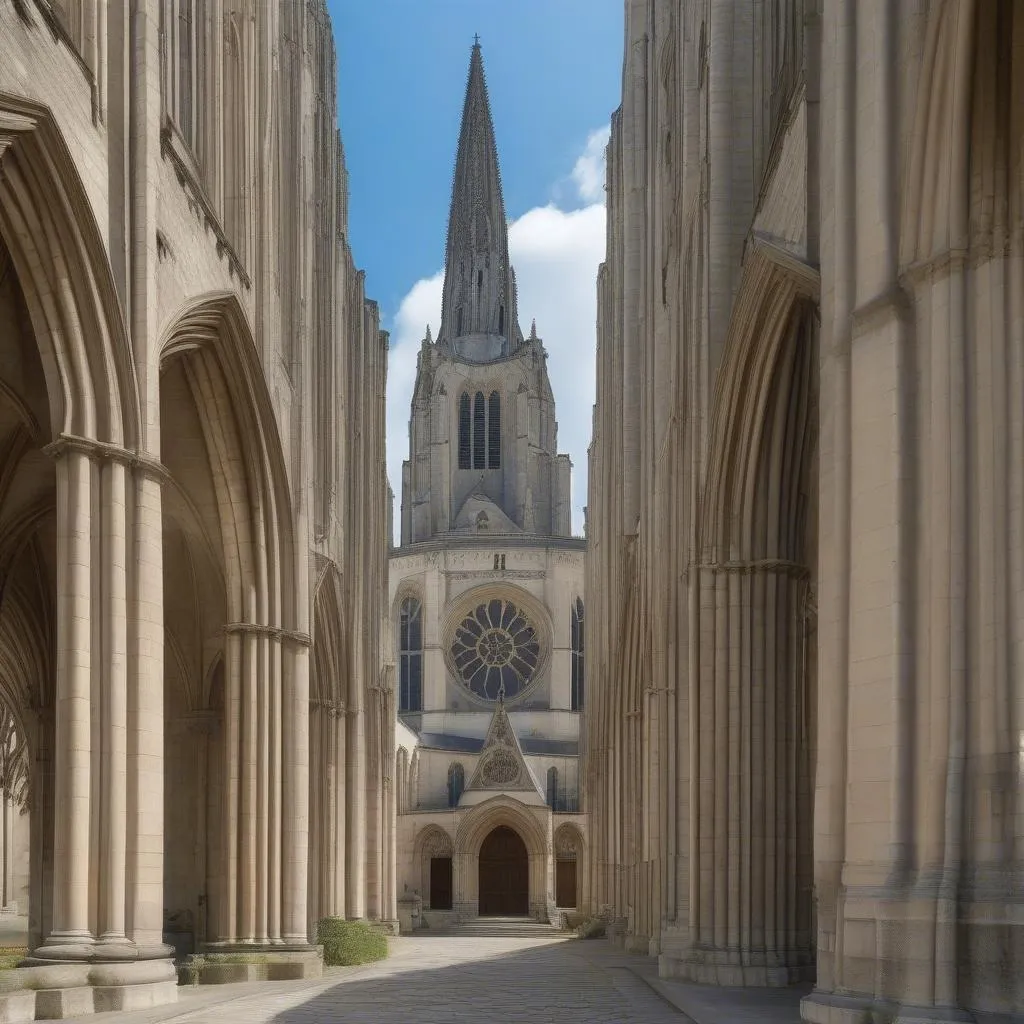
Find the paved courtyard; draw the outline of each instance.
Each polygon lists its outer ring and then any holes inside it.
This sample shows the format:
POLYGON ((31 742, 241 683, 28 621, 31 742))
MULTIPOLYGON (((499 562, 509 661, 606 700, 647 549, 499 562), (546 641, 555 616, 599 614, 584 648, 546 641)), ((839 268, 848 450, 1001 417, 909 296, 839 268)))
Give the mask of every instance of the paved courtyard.
POLYGON ((326 1024, 333 1021, 348 1024, 443 1024, 558 1021, 567 1024, 684 1024, 689 1019, 653 990, 632 968, 644 961, 613 952, 604 941, 584 942, 560 938, 454 936, 409 937, 395 940, 392 958, 379 964, 337 970, 317 982, 272 983, 182 988, 177 1005, 125 1014, 103 1014, 81 1019, 96 1024, 107 1021, 123 1024, 154 1024, 168 1020, 178 1024, 326 1024))

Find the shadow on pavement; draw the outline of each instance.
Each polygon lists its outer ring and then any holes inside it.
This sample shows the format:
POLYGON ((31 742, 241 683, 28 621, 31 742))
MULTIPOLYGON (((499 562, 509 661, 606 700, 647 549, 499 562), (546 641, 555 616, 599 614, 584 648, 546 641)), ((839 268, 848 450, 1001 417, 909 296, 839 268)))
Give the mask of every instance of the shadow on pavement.
MULTIPOLYGON (((319 1024, 336 1021, 348 1024, 446 1024, 515 1022, 581 1024, 678 1024, 688 1020, 629 969, 630 959, 612 951, 587 950, 593 944, 575 940, 547 941, 481 958, 479 938, 440 936, 407 941, 414 947, 355 976, 339 977, 339 983, 272 1017, 275 1024, 319 1024)), ((217 1017, 221 1022, 251 1020, 240 1005, 217 1017)))

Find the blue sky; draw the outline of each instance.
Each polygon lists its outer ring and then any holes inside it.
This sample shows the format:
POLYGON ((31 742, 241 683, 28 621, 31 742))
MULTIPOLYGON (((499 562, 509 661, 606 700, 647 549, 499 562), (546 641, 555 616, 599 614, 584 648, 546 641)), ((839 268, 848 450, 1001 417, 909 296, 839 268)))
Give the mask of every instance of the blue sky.
POLYGON ((367 293, 380 302, 384 326, 392 331, 388 424, 389 467, 398 502, 396 469, 408 448, 407 425, 415 351, 428 319, 436 332, 450 186, 473 33, 479 32, 497 137, 513 259, 520 281, 520 312, 525 332, 533 315, 548 352, 560 428, 560 450, 568 450, 574 459, 574 528, 581 529, 585 489, 586 450, 593 397, 594 272, 603 254, 603 134, 620 95, 623 13, 619 0, 329 0, 338 51, 339 117, 350 178, 350 236, 357 264, 367 271, 367 293), (592 364, 580 380, 580 364, 592 364))

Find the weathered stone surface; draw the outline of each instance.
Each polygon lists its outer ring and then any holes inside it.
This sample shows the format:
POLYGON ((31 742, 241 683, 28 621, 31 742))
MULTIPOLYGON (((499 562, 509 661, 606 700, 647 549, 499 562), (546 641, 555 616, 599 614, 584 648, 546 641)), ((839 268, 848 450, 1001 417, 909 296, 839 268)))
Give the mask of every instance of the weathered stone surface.
POLYGON ((663 975, 725 985, 779 985, 815 978, 807 1020, 930 1019, 1024 1013, 1022 913, 1021 638, 1024 633, 1024 422, 1022 182, 1017 155, 1024 132, 1020 5, 989 0, 902 4, 814 0, 693 2, 627 3, 622 105, 613 117, 608 159, 608 254, 599 276, 598 394, 589 474, 587 583, 589 632, 586 749, 589 909, 625 919, 623 942, 658 953, 663 975))

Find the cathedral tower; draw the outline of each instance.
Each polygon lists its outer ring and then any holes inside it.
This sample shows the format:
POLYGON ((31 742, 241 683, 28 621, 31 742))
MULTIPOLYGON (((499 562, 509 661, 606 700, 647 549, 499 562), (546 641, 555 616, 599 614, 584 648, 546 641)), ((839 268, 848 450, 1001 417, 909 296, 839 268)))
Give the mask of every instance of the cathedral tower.
POLYGON ((410 427, 410 460, 403 464, 401 541, 406 545, 454 534, 570 536, 570 460, 557 452, 557 426, 544 346, 535 329, 525 339, 519 325, 515 273, 509 258, 508 233, 495 140, 480 47, 477 43, 472 51, 455 167, 447 240, 441 326, 436 342, 427 331, 419 356, 410 427))
POLYGON ((578 804, 578 739, 583 700, 583 540, 570 535, 570 460, 557 452, 557 426, 543 343, 534 328, 524 337, 518 318, 515 274, 509 258, 508 229, 480 44, 472 50, 454 173, 445 260, 442 319, 436 341, 427 330, 419 355, 410 424, 410 459, 403 465, 401 545, 391 556, 391 594, 399 710, 396 780, 400 797, 398 873, 403 891, 419 892, 429 915, 514 914, 550 921, 555 907, 577 905, 576 856, 582 857, 584 832, 578 804), (516 870, 496 871, 498 861, 516 870))

